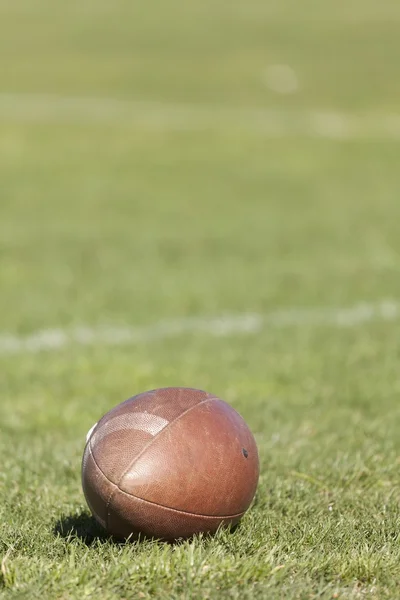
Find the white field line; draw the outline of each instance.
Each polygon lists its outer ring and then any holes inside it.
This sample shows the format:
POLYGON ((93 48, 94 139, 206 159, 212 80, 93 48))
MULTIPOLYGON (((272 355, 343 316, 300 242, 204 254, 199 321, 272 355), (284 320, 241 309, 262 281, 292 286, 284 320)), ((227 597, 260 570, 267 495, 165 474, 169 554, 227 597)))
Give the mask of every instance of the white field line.
POLYGON ((400 113, 355 113, 331 112, 317 109, 313 110, 268 109, 253 107, 234 108, 221 106, 148 102, 96 97, 70 97, 47 94, 21 93, 0 93, 0 119, 7 121, 70 123, 87 124, 91 123, 119 125, 157 131, 192 131, 245 132, 273 138, 297 136, 316 137, 332 139, 352 139, 385 138, 400 139, 400 113))
POLYGON ((215 317, 195 317, 161 321, 150 326, 127 327, 80 327, 72 329, 46 329, 37 331, 25 336, 13 334, 0 334, 0 354, 7 355, 25 353, 37 353, 42 351, 59 349, 72 345, 84 346, 103 345, 136 345, 194 334, 205 335, 216 337, 233 336, 237 334, 257 334, 269 328, 277 328, 311 326, 328 326, 340 328, 349 328, 373 321, 393 321, 400 318, 400 303, 393 301, 383 301, 376 304, 364 303, 348 308, 285 309, 265 314, 243 314, 215 317))

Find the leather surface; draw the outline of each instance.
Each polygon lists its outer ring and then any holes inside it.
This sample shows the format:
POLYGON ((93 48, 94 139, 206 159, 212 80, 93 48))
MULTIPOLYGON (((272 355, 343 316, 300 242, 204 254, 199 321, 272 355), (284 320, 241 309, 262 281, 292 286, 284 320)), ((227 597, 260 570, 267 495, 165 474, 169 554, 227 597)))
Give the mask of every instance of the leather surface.
POLYGON ((116 538, 126 538, 128 531, 133 539, 140 533, 148 537, 154 537, 166 540, 172 540, 180 538, 188 538, 199 532, 215 533, 221 524, 227 525, 236 524, 240 519, 242 515, 233 516, 225 519, 184 513, 150 503, 130 495, 121 493, 114 496, 113 509, 110 513, 108 527, 116 538), (132 523, 132 515, 136 516, 132 523))
POLYGON ((87 445, 85 450, 82 467, 82 480, 83 490, 90 510, 97 520, 103 527, 107 528, 107 507, 109 499, 115 487, 100 470, 95 462, 89 445, 87 445))
POLYGON ((119 537, 126 537, 141 531, 149 536, 170 539, 189 536, 200 531, 215 531, 221 523, 236 523, 248 508, 253 498, 258 480, 258 456, 255 441, 243 418, 226 403, 203 391, 181 388, 166 388, 145 393, 130 399, 114 408, 101 419, 90 436, 85 449, 82 466, 83 489, 90 509, 109 532, 119 537))

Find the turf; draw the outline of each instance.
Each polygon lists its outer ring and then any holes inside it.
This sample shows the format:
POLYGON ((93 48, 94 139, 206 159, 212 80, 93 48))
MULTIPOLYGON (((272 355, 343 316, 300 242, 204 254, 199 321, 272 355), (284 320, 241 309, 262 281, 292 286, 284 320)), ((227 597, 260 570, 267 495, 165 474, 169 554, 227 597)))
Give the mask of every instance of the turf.
MULTIPOLYGON (((43 0, 0 3, 0 332, 19 336, 54 328, 149 325, 174 318, 352 306, 400 299, 399 142, 385 130, 333 138, 296 132, 275 136, 235 123, 234 115, 260 108, 276 111, 280 119, 306 110, 384 116, 399 107, 399 9, 394 2, 271 2, 156 2, 149 6, 120 1, 59 4, 43 0), (274 63, 290 64, 300 79, 295 94, 281 95, 265 86, 265 69, 274 63), (118 106, 94 116, 86 105, 103 98, 142 108, 143 120, 119 117, 118 106), (167 115, 181 105, 198 107, 182 122, 169 126, 167 115), (233 109, 232 116, 202 127, 200 108, 222 116, 233 109), (71 110, 56 98, 79 99, 71 110), (4 94, 18 94, 14 104, 4 94)), ((176 337, 120 346, 72 344, 54 351, 0 353, 1 388, 0 453, 0 597, 5 599, 164 598, 397 598, 400 574, 399 399, 400 322, 376 319, 347 325, 309 321, 252 333, 212 336, 206 332, 183 332, 176 337), (254 505, 234 532, 221 531, 214 537, 169 545, 153 541, 122 545, 107 539, 89 516, 80 488, 80 463, 86 431, 110 407, 139 391, 169 385, 200 387, 221 396, 241 412, 256 435, 261 457, 261 479, 254 505)))

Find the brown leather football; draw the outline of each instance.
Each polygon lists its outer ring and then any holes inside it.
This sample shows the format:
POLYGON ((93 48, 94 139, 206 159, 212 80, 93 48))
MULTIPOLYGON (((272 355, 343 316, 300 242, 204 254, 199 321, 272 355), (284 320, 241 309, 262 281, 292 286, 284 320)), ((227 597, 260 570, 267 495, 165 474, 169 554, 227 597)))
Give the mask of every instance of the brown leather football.
POLYGON ((87 502, 95 518, 109 533, 119 538, 136 537, 140 533, 146 536, 168 540, 188 537, 200 532, 215 532, 221 524, 236 524, 251 504, 258 483, 259 469, 258 453, 254 438, 242 417, 229 405, 220 399, 203 391, 184 388, 165 388, 142 393, 118 405, 107 413, 89 432, 82 463, 82 485, 87 502))

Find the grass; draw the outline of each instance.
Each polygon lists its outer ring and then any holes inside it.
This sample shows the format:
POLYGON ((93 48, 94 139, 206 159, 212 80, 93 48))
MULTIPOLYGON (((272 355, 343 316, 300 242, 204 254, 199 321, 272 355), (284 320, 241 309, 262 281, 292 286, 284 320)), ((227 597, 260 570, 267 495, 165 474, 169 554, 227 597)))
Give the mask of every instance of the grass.
MULTIPOLYGON (((195 120, 185 127, 169 126, 162 111, 181 103, 211 110, 267 108, 284 115, 316 110, 384 116, 398 109, 399 10, 393 3, 353 0, 342 7, 332 2, 188 2, 134 6, 124 1, 70 3, 66 9, 48 0, 0 2, 0 93, 20 93, 25 100, 17 115, 0 102, 0 332, 20 335, 54 327, 143 325, 184 316, 259 313, 288 308, 343 307, 400 297, 398 141, 384 133, 333 139, 296 133, 275 137, 244 127, 199 127, 195 120), (92 119, 86 114, 30 109, 24 93, 52 95, 160 103, 161 121, 132 122, 121 117, 92 119), (299 78, 299 89, 292 95, 279 95, 265 85, 265 68, 274 63, 290 64, 299 78)), ((2 418, 0 424, 0 599, 151 598, 288 598, 397 598, 400 573, 399 393, 400 322, 376 320, 347 327, 307 323, 256 333, 214 337, 196 332, 170 339, 120 347, 72 345, 53 352, 0 354, 2 418), (118 544, 106 538, 90 517, 80 488, 80 462, 86 430, 110 407, 139 391, 167 385, 186 385, 206 389, 224 398, 242 413, 258 439, 262 470, 256 501, 236 531, 169 545, 157 542, 118 544)))

